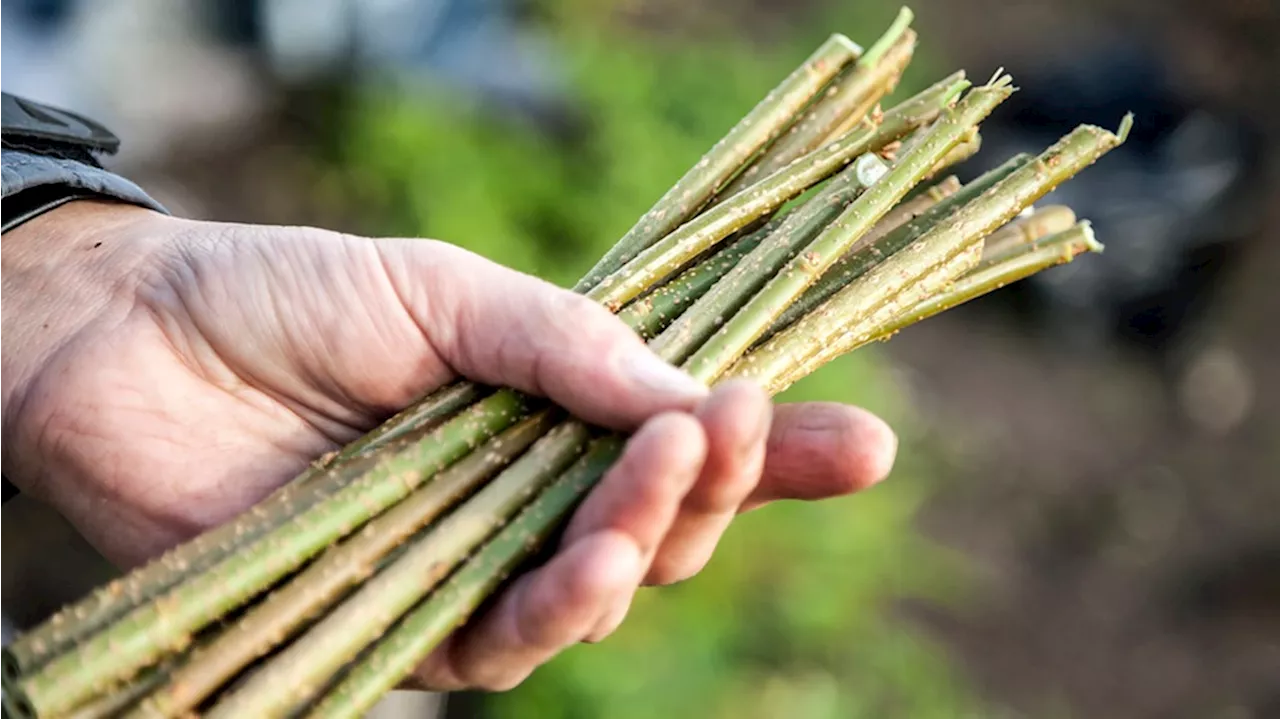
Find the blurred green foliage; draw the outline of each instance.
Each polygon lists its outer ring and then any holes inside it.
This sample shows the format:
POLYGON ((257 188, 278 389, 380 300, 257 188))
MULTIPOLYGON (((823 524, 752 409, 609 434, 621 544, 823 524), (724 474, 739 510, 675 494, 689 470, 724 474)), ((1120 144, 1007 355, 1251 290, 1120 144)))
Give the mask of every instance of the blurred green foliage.
MULTIPOLYGON (((938 647, 892 613, 894 602, 908 596, 944 600, 959 582, 954 561, 918 535, 911 522, 927 487, 928 468, 905 452, 892 481, 854 498, 814 504, 784 503, 748 514, 734 525, 707 570, 684 585, 641 592, 625 625, 604 644, 571 648, 515 691, 485 700, 485 714, 510 719, 596 717, 958 717, 978 714, 978 705, 938 647)), ((605 3, 558 2, 546 14, 565 60, 580 119, 554 140, 527 121, 486 112, 462 96, 437 88, 430 92, 374 91, 362 96, 345 135, 339 173, 367 215, 363 223, 389 233, 442 238, 561 284, 569 284, 766 91, 835 27, 868 45, 896 8, 814 11, 793 36, 761 50, 740 39, 700 36, 695 41, 630 31, 609 17, 605 3)), ((796 386, 784 398, 857 402, 901 423, 909 420, 889 374, 873 351, 845 358, 796 386)), ((929 61, 918 56, 899 96, 933 79, 919 69, 929 61)))

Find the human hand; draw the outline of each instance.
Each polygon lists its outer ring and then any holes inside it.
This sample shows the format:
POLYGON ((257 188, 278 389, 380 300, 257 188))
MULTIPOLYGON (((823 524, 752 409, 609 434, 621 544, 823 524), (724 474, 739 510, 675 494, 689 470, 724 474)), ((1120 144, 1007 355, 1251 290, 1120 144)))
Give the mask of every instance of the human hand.
POLYGON ((308 228, 250 226, 181 220, 127 205, 82 201, 52 211, 4 235, 3 426, 5 474, 24 490, 55 505, 106 557, 131 565, 237 514, 302 469, 312 458, 352 440, 396 410, 456 376, 544 395, 587 421, 636 432, 622 458, 574 515, 559 549, 546 565, 521 577, 484 613, 449 639, 416 673, 422 687, 507 689, 568 644, 605 637, 620 622, 638 585, 675 582, 699 571, 735 513, 782 498, 815 499, 857 491, 886 475, 896 442, 885 424, 859 409, 826 403, 771 406, 758 387, 735 381, 710 392, 653 356, 624 324, 587 299, 438 241, 397 239, 369 240, 308 228))

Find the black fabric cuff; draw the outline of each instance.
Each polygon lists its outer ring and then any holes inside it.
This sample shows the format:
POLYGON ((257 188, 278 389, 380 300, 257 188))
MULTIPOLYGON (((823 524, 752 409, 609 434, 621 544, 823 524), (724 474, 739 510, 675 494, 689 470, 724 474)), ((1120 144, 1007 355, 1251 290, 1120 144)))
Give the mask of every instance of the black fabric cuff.
POLYGON ((3 231, 7 231, 27 220, 73 199, 88 197, 101 197, 127 202, 167 213, 166 209, 135 184, 120 176, 103 169, 78 160, 60 157, 53 157, 15 149, 4 149, 0 155, 3 183, 3 231))
MULTIPOLYGON (((2 92, 2 109, 0 163, 3 188, 2 195, 3 233, 29 220, 73 200, 91 198, 106 198, 135 204, 168 214, 167 210, 133 182, 102 168, 95 154, 113 154, 118 148, 119 140, 104 127, 84 117, 2 92)), ((19 493, 5 476, 1 483, 4 503, 19 493)))

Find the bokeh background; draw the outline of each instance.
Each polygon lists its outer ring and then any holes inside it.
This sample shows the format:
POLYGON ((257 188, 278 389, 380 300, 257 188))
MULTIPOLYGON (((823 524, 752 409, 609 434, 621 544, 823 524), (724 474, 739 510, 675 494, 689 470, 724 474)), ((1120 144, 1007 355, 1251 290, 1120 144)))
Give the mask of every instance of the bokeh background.
MULTIPOLYGON (((856 499, 769 507, 737 522, 706 572, 681 586, 643 592, 624 628, 603 644, 573 648, 507 695, 396 696, 378 709, 379 716, 526 717, 1170 717, 1244 719, 1280 716, 1280 261, 1280 9, 1273 0, 914 0, 921 43, 898 97, 962 66, 979 79, 1003 65, 1024 89, 983 127, 985 150, 959 172, 965 178, 1021 149, 1038 149, 1080 121, 1114 126, 1127 109, 1138 113, 1134 138, 1058 193, 1096 227, 1107 250, 932 320, 834 364, 786 396, 860 402, 891 419, 903 440, 893 479, 856 499)), ((123 0, 3 0, 3 89, 96 116, 125 139, 114 165, 181 215, 230 221, 320 225, 364 234, 440 237, 557 282, 570 283, 687 167, 832 30, 870 44, 898 8, 889 0, 123 0)), ((112 574, 56 515, 20 497, 3 508, 3 602, 7 622, 22 628, 112 574)))

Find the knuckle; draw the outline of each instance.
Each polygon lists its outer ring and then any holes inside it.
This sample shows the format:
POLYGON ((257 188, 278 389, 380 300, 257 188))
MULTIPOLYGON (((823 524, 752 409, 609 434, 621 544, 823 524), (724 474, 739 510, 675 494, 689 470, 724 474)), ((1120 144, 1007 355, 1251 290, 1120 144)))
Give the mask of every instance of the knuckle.
POLYGON ((573 293, 557 292, 560 297, 553 303, 562 303, 567 309, 555 313, 554 319, 539 323, 539 336, 534 339, 539 349, 535 381, 548 395, 572 402, 586 402, 585 387, 592 390, 590 403, 612 407, 625 406, 626 395, 622 394, 627 383, 623 378, 620 358, 642 345, 638 336, 599 305, 573 293))
POLYGON ((593 310, 598 308, 597 304, 579 294, 565 289, 546 284, 547 291, 545 295, 545 308, 551 313, 558 315, 565 315, 574 316, 590 314, 593 310))
POLYGON ((674 410, 664 410, 653 416, 649 421, 646 428, 649 432, 665 441, 671 438, 683 438, 692 441, 693 445, 692 449, 705 452, 707 440, 705 431, 701 422, 690 414, 674 410))
POLYGON ((588 347, 596 348, 616 342, 631 339, 635 335, 611 313, 600 305, 576 293, 558 288, 548 302, 549 309, 553 314, 556 326, 563 328, 588 347))

